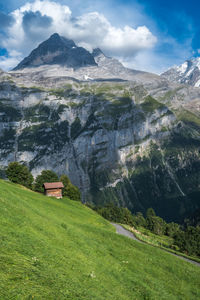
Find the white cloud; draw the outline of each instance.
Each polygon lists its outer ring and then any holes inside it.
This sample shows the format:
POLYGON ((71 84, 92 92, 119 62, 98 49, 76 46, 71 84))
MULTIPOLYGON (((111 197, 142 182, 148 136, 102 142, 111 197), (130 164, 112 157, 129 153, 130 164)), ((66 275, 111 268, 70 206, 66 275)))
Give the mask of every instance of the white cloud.
POLYGON ((127 57, 125 58, 121 57, 117 58, 127 67, 134 69, 160 74, 170 68, 174 65, 179 65, 181 64, 192 55, 191 39, 186 40, 183 44, 179 44, 175 39, 169 38, 163 38, 162 41, 165 45, 166 49, 170 49, 170 51, 163 52, 158 50, 160 49, 156 49, 144 50, 139 52, 133 57, 127 57))
POLYGON ((143 51, 138 53, 135 57, 131 58, 125 58, 127 59, 122 58, 118 58, 123 64, 125 66, 132 69, 150 72, 157 74, 160 74, 165 71, 169 67, 171 67, 172 62, 165 57, 164 58, 161 54, 159 55, 156 54, 152 51, 143 51))
POLYGON ((8 57, 10 58, 3 56, 1 56, 0 59, 0 69, 5 70, 9 70, 11 69, 18 64, 19 60, 18 58, 14 57, 8 57))
POLYGON ((90 50, 95 47, 99 47, 107 54, 115 56, 128 57, 134 58, 139 53, 144 50, 151 49, 156 43, 157 39, 146 26, 141 26, 134 28, 127 25, 121 28, 114 26, 106 19, 104 15, 97 12, 89 13, 73 18, 72 13, 69 7, 58 3, 46 0, 42 1, 38 0, 32 3, 27 3, 10 14, 14 19, 16 21, 7 29, 7 36, 2 41, 0 46, 7 49, 10 58, 0 57, 0 66, 4 65, 10 68, 14 67, 19 60, 30 53, 30 51, 34 48, 41 42, 49 37, 52 33, 57 32, 61 35, 74 40, 77 44, 85 47, 90 50), (40 24, 45 24, 45 20, 48 21, 48 26, 43 26, 40 24), (27 21, 29 15, 32 17, 27 21), (26 22, 23 21, 26 15, 26 22), (13 54, 14 49, 17 53, 13 54))
POLYGON ((155 44, 157 40, 155 36, 153 36, 146 26, 141 26, 136 29, 134 29, 128 26, 126 26, 122 29, 113 27, 110 26, 108 33, 105 37, 104 42, 104 49, 116 55, 120 55, 121 53, 123 56, 127 56, 131 57, 136 55, 139 51, 152 48, 155 44))

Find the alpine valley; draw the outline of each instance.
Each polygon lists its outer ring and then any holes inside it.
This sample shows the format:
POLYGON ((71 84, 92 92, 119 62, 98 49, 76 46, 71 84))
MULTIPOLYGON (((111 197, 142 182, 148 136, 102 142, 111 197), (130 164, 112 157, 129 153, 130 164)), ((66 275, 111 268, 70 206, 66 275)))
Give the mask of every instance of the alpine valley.
POLYGON ((67 174, 73 183, 79 187, 82 193, 82 201, 102 205, 110 202, 127 207, 133 212, 143 211, 152 206, 158 215, 169 221, 181 222, 184 218, 188 217, 200 208, 200 89, 196 79, 194 84, 189 85, 187 81, 181 79, 169 72, 161 76, 125 68, 118 60, 108 57, 99 49, 94 49, 92 53, 56 33, 42 43, 11 72, 0 72, 0 160, 1 176, 4 176, 4 170, 12 160, 26 163, 35 177, 44 169, 51 169, 60 174, 67 174))

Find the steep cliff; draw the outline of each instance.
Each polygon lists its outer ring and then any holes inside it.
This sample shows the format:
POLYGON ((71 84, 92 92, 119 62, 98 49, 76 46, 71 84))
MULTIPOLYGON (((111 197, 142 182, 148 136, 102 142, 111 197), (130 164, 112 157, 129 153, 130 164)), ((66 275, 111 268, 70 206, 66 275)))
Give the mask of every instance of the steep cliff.
MULTIPOLYGON (((52 169, 59 174, 65 173, 69 175, 73 183, 79 186, 82 192, 83 200, 101 204, 112 201, 119 205, 127 206, 133 211, 143 211, 150 206, 154 207, 159 214, 169 220, 177 220, 196 210, 199 206, 198 200, 200 181, 200 155, 199 151, 200 141, 199 127, 200 121, 197 116, 186 110, 169 109, 164 102, 172 102, 168 92, 161 97, 156 88, 153 93, 158 95, 159 101, 150 95, 145 87, 132 82, 80 82, 68 79, 58 88, 53 89, 48 87, 24 87, 14 83, 15 77, 3 76, 0 85, 0 133, 0 163, 2 171, 9 162, 15 160, 27 163, 35 176, 45 169, 52 169)), ((178 96, 178 91, 169 94, 178 96)))

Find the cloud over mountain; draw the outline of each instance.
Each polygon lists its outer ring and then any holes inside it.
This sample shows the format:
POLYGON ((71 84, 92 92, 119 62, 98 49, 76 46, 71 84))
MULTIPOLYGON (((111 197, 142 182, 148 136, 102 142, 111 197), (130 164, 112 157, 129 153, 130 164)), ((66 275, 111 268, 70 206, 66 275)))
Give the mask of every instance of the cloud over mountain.
POLYGON ((15 20, 14 19, 12 16, 4 14, 3 12, 0 12, 0 24, 1 30, 5 30, 5 29, 13 24, 15 20))
POLYGON ((49 28, 51 26, 52 22, 53 21, 51 17, 49 17, 46 15, 41 15, 41 12, 39 11, 34 12, 30 11, 26 11, 28 12, 25 12, 22 20, 22 24, 24 32, 28 35, 33 35, 34 38, 35 34, 37 36, 42 29, 42 32, 45 28, 49 28))
POLYGON ((9 15, 4 15, 4 22, 6 26, 6 30, 1 38, 0 45, 1 48, 6 48, 8 52, 8 57, 0 57, 0 67, 8 69, 13 67, 19 61, 41 42, 53 33, 56 32, 67 38, 73 39, 78 45, 86 48, 91 51, 93 48, 100 47, 106 54, 121 57, 128 57, 132 58, 139 53, 145 50, 151 49, 156 43, 157 39, 146 26, 140 26, 133 28, 128 25, 121 27, 113 26, 106 17, 98 12, 91 12, 74 17, 69 7, 58 3, 46 0, 44 1, 36 0, 35 2, 26 4, 15 10, 9 15))

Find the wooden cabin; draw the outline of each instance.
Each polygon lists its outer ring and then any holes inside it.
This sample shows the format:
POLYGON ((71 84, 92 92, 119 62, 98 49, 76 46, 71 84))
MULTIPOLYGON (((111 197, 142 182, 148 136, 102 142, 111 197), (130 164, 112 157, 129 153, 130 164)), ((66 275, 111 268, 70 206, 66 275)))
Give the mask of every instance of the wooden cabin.
POLYGON ((50 183, 45 183, 43 184, 44 190, 45 195, 48 196, 55 197, 59 199, 60 198, 62 198, 62 190, 64 187, 63 183, 61 182, 54 182, 50 183))

